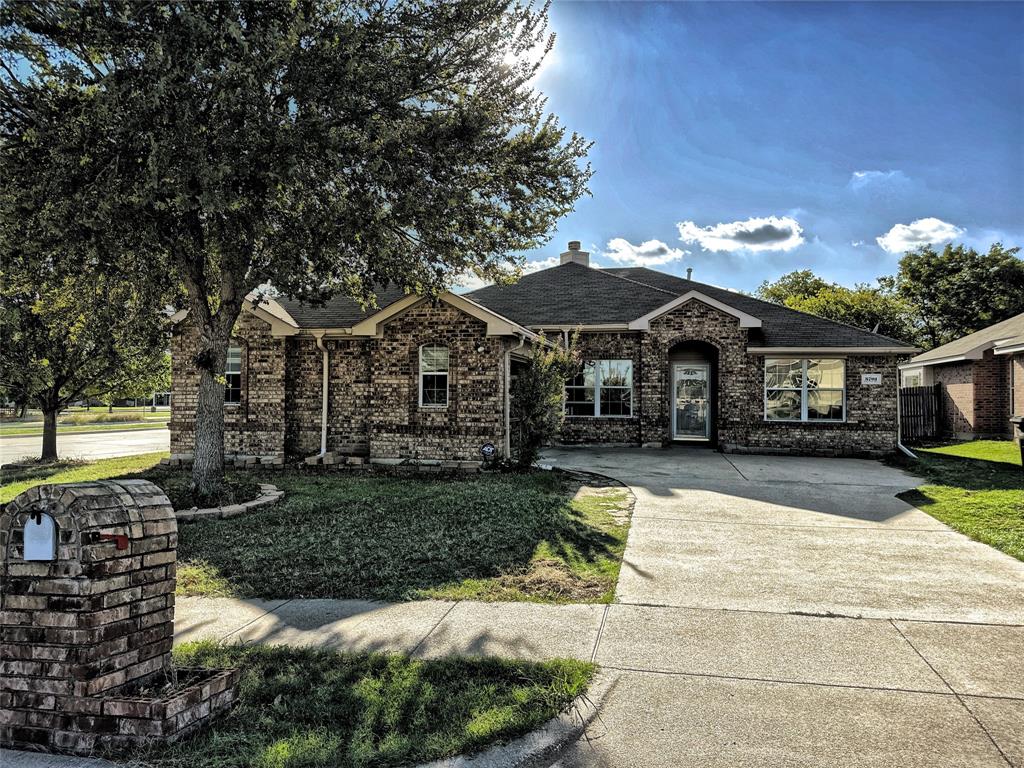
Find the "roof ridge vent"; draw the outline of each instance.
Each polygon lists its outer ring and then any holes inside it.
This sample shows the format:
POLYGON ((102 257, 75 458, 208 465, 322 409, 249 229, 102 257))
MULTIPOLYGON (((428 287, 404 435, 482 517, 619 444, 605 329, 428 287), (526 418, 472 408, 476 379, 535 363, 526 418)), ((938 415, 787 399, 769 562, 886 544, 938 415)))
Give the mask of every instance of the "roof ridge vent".
POLYGON ((589 252, 581 251, 581 241, 574 240, 568 242, 568 250, 560 254, 560 266, 569 263, 574 263, 589 267, 589 252))

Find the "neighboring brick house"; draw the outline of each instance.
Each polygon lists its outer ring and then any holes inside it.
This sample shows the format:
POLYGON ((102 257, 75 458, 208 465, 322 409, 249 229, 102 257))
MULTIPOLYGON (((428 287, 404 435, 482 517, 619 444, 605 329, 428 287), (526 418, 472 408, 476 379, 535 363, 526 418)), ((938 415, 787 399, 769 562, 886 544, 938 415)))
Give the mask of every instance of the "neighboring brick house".
MULTIPOLYGON (((590 269, 588 255, 573 241, 558 266, 527 275, 511 286, 490 286, 461 296, 448 293, 434 300, 382 290, 375 310, 367 312, 345 297, 316 308, 283 298, 245 307, 228 360, 225 452, 297 459, 327 452, 387 459, 479 460, 481 446, 491 442, 501 454, 510 451, 509 381, 543 334, 549 342, 563 343, 577 329, 586 365, 567 386, 561 442, 665 446, 677 442, 709 444, 724 450, 835 455, 876 455, 891 450, 897 442, 897 363, 917 350, 898 341, 730 291, 642 268, 590 269)), ((190 453, 198 376, 191 363, 196 336, 183 313, 177 314, 173 340, 172 453, 190 453)))
POLYGON ((901 366, 901 386, 920 386, 941 385, 943 433, 957 439, 994 438, 1011 437, 1010 417, 1024 414, 1024 313, 916 356, 901 366))

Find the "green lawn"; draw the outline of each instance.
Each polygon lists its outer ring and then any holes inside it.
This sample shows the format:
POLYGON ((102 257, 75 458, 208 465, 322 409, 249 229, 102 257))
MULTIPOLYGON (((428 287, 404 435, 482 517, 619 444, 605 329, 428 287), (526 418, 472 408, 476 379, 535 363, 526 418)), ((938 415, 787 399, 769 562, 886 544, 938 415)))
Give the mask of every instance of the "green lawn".
MULTIPOLYGON (((143 422, 107 423, 97 423, 81 425, 66 425, 58 424, 57 431, 59 435, 68 434, 90 433, 114 431, 127 431, 157 429, 163 429, 167 427, 167 421, 154 419, 143 422)), ((0 437, 42 436, 43 429, 41 424, 34 425, 22 423, 18 424, 7 424, 0 426, 0 437)))
MULTIPOLYGON (((632 495, 624 488, 583 488, 560 473, 500 474, 455 478, 414 479, 284 471, 261 476, 286 491, 282 502, 229 520, 202 520, 179 527, 178 594, 276 598, 323 597, 398 600, 433 598, 556 602, 612 602, 629 526, 632 495)), ((166 490, 177 507, 188 506, 188 472, 157 469, 160 453, 0 474, 0 502, 5 502, 32 485, 131 476, 147 476, 166 490)), ((255 496, 258 472, 228 473, 228 491, 240 500, 255 496)))
MULTIPOLYGON (((116 478, 144 478, 152 480, 166 492, 173 506, 177 509, 189 508, 196 504, 189 490, 190 478, 187 472, 161 468, 159 464, 160 459, 168 455, 165 451, 147 454, 106 459, 90 462, 59 462, 55 464, 35 466, 24 469, 10 470, 0 468, 0 503, 5 503, 34 485, 79 482, 116 478)), ((227 472, 225 476, 225 485, 219 502, 227 504, 254 499, 258 494, 259 479, 251 472, 227 472)))
POLYGON ((312 768, 344 766, 403 766, 480 750, 495 743, 523 735, 571 706, 573 700, 585 691, 595 671, 594 665, 569 659, 534 663, 489 658, 418 661, 401 655, 336 653, 322 650, 258 646, 220 646, 208 642, 185 644, 174 649, 175 663, 185 666, 241 667, 242 673, 237 707, 200 734, 176 744, 148 749, 132 756, 144 764, 161 768, 312 768))
POLYGON ((1024 473, 1020 466, 1020 453, 1016 445, 1007 441, 976 441, 932 448, 916 448, 918 460, 905 463, 907 469, 927 479, 929 484, 899 495, 903 499, 971 538, 994 547, 1024 561, 1024 473))
POLYGON ((236 519, 199 521, 179 528, 179 594, 274 598, 364 598, 390 600, 434 598, 558 602, 609 602, 613 599, 628 529, 628 492, 618 487, 573 500, 576 488, 559 474, 495 475, 455 479, 408 479, 286 473, 272 475, 272 481, 286 492, 283 502, 236 519))

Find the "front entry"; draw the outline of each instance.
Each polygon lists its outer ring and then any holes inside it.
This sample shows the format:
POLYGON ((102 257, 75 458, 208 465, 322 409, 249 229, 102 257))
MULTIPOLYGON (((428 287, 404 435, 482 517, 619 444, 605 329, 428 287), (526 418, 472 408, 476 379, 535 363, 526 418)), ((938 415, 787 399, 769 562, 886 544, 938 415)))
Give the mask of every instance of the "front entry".
POLYGON ((688 362, 672 363, 672 389, 671 418, 672 436, 673 440, 710 440, 711 431, 710 366, 706 363, 688 362))

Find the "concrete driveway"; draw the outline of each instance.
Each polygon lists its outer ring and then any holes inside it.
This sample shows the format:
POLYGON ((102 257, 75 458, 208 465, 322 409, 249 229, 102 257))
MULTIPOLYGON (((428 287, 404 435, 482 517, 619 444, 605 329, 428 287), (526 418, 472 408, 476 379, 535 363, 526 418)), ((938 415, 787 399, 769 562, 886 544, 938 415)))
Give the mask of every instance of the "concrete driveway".
POLYGON ((914 477, 872 461, 722 455, 704 449, 550 450, 543 460, 556 466, 588 470, 615 477, 631 487, 638 498, 615 604, 608 608, 592 657, 619 680, 606 702, 599 731, 561 760, 562 766, 1024 766, 1024 564, 960 535, 894 496, 918 483, 914 477))

